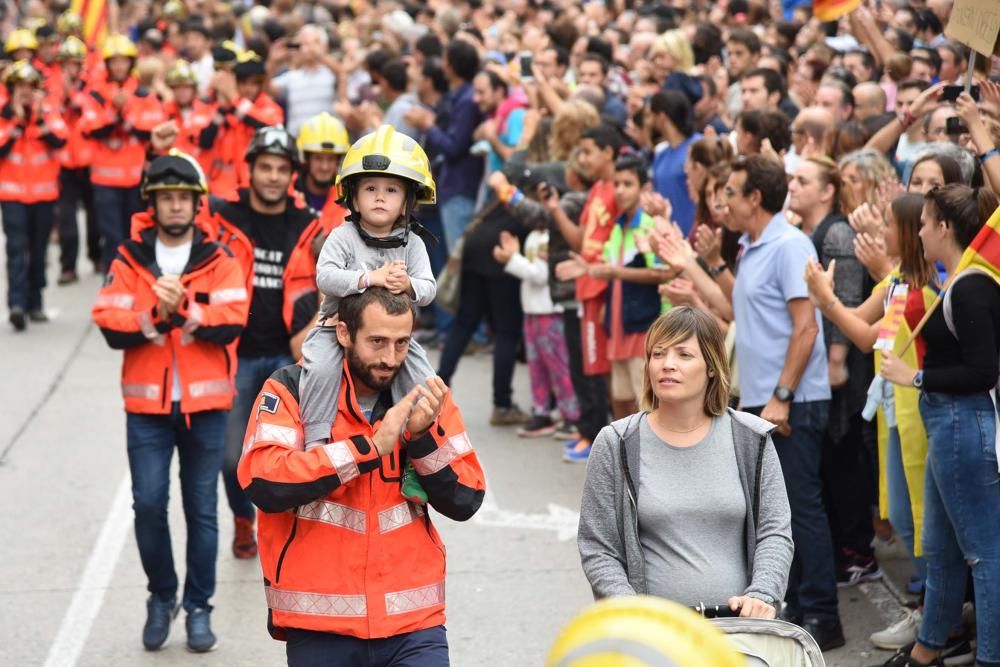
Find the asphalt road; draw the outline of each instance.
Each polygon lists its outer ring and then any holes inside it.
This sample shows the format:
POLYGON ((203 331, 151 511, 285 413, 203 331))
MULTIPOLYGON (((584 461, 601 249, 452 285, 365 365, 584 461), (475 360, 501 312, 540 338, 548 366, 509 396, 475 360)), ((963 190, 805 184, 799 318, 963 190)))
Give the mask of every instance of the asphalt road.
MULTIPOLYGON (((100 280, 87 273, 77 286, 48 288, 47 304, 54 321, 15 335, 3 316, 0 327, 0 587, 0 665, 84 666, 261 665, 284 664, 283 644, 271 640, 265 629, 266 611, 259 567, 255 561, 237 561, 229 550, 233 523, 220 486, 220 552, 213 624, 221 643, 216 653, 197 657, 185 652, 183 622, 179 617, 166 647, 158 653, 144 653, 140 639, 145 610, 145 584, 132 531, 123 413, 118 387, 120 353, 108 349, 88 314, 100 280)), ((488 356, 478 355, 464 358, 453 387, 487 474, 490 492, 484 509, 470 522, 458 525, 438 516, 437 524, 448 547, 448 631, 453 665, 460 667, 540 665, 560 627, 591 600, 573 539, 584 467, 562 463, 560 444, 550 440, 520 441, 511 429, 490 428, 490 364, 488 356)), ((841 591, 842 614, 849 645, 827 654, 827 665, 849 667, 881 663, 889 654, 871 651, 866 636, 902 612, 890 585, 875 583, 841 591)), ((170 502, 175 554, 184 554, 184 533, 176 474, 170 502)), ((529 398, 526 368, 516 371, 516 395, 524 407, 529 398)), ((883 560, 896 582, 908 576, 906 561, 883 560)))

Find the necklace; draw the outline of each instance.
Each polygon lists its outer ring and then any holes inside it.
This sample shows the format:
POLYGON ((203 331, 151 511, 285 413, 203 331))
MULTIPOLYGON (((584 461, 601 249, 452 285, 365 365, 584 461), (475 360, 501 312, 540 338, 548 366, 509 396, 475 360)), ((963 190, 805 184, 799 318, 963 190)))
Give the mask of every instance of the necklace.
MULTIPOLYGON (((663 429, 672 433, 681 434, 685 434, 693 432, 703 427, 706 422, 702 422, 702 423, 688 430, 677 430, 666 426, 661 424, 661 426, 663 429)), ((657 421, 663 421, 658 418, 657 421)))

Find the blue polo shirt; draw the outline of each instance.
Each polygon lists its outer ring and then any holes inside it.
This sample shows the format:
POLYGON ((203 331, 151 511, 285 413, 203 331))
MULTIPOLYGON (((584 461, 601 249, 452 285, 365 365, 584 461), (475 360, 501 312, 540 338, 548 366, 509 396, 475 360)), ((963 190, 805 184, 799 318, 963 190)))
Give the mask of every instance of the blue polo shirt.
POLYGON ((652 172, 654 190, 672 203, 672 218, 678 225, 686 237, 693 226, 696 207, 688 192, 687 178, 684 172, 684 167, 691 145, 703 136, 696 132, 675 148, 664 142, 655 149, 652 172))
MULTIPOLYGON (((780 212, 773 217, 757 241, 752 243, 747 233, 740 238, 741 254, 733 296, 733 304, 736 326, 736 355, 739 366, 740 400, 743 407, 752 408, 764 406, 772 396, 784 366, 793 323, 786 304, 789 300, 808 297, 808 290, 803 276, 807 260, 818 258, 813 244, 806 235, 786 221, 780 212)), ((831 397, 825 348, 819 311, 815 309, 814 313, 819 330, 806 368, 798 387, 794 388, 796 402, 827 400, 831 397)))

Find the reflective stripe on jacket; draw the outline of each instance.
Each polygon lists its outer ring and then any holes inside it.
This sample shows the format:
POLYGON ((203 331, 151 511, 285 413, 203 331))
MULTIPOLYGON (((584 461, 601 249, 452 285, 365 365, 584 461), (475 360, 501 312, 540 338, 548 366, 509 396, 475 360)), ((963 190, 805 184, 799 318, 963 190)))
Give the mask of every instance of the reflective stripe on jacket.
POLYGON ((200 229, 195 229, 190 259, 181 278, 187 294, 170 320, 160 320, 157 307, 158 299, 152 288, 161 273, 155 261, 156 228, 147 228, 121 245, 91 313, 111 348, 125 350, 122 372, 122 392, 127 413, 168 414, 171 409, 173 365, 176 360, 181 387, 181 410, 185 413, 231 408, 233 393, 231 359, 227 346, 241 333, 247 317, 249 301, 240 264, 225 247, 208 239, 200 229))
POLYGON ((138 85, 133 77, 121 85, 108 82, 91 90, 80 124, 84 136, 94 141, 94 156, 91 168, 91 180, 94 185, 111 187, 130 188, 140 184, 151 132, 154 127, 166 120, 161 103, 156 96, 138 85), (118 90, 123 90, 129 97, 120 110, 111 103, 118 90))
POLYGON ((390 400, 386 395, 376 406, 370 426, 357 401, 354 383, 345 364, 337 414, 328 444, 307 449, 303 442, 298 395, 301 366, 287 366, 266 381, 247 429, 238 473, 241 484, 258 508, 258 536, 271 633, 277 640, 285 637, 284 628, 298 628, 349 635, 365 639, 388 637, 440 625, 445 622, 445 548, 424 507, 402 497, 400 472, 410 460, 434 510, 454 520, 465 521, 479 509, 485 492, 485 476, 467 435, 461 416, 448 393, 439 417, 427 434, 380 458, 371 439, 390 400))
POLYGON ((58 180, 60 168, 59 149, 65 145, 68 134, 68 129, 60 114, 46 106, 42 107, 40 119, 32 113, 22 121, 17 120, 8 104, 0 114, 0 201, 17 202, 28 204, 58 200, 59 189, 58 180))
POLYGON ((229 198, 238 188, 249 186, 249 172, 245 157, 245 153, 257 128, 284 123, 284 111, 267 93, 261 93, 254 101, 238 97, 228 109, 215 108, 213 120, 200 133, 199 144, 202 150, 202 163, 205 169, 211 195, 229 198))

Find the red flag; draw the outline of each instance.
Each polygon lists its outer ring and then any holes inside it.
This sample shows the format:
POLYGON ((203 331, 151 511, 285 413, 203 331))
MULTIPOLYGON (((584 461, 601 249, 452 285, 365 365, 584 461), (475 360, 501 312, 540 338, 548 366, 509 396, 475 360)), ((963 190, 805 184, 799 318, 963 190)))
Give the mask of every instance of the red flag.
POLYGON ((72 0, 71 10, 83 18, 83 39, 91 49, 100 46, 108 32, 108 0, 72 0))
POLYGON ((861 4, 861 0, 814 0, 813 7, 813 15, 821 21, 825 22, 834 21, 856 9, 861 4))

